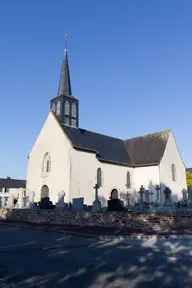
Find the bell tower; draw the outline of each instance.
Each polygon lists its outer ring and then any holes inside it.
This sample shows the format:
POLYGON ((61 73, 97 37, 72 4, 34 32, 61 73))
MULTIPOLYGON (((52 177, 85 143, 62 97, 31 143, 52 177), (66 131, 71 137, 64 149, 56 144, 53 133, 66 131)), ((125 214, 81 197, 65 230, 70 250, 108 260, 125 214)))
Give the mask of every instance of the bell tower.
MULTIPOLYGON (((50 101, 50 108, 53 112, 61 124, 62 124, 77 128, 79 127, 79 106, 78 99, 75 98, 72 94, 70 75, 68 61, 68 57, 67 50, 65 47, 64 53, 64 57, 61 71, 59 84, 57 96, 50 101)), ((65 33, 65 43, 67 40, 67 36, 65 33)))

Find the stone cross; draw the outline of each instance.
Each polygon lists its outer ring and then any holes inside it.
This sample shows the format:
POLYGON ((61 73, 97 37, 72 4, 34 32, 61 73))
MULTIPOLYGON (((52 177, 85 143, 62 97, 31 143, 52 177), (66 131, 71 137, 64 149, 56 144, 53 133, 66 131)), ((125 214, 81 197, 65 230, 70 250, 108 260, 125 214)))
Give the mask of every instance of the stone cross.
POLYGON ((100 212, 101 210, 101 204, 98 198, 98 196, 99 184, 98 186, 97 182, 93 188, 95 189, 95 201, 93 203, 92 212, 100 212))
POLYGON ((188 190, 184 189, 182 191, 183 196, 183 200, 184 202, 188 200, 187 197, 187 191, 188 190))
POLYGON ((140 195, 140 202, 143 202, 143 196, 145 192, 145 187, 144 189, 143 185, 141 185, 139 193, 140 195))
POLYGON ((145 192, 145 187, 144 189, 143 185, 141 185, 139 193, 140 195, 140 199, 139 206, 141 210, 145 207, 144 206, 143 203, 144 205, 143 200, 143 196, 145 192))
POLYGON ((97 182, 93 188, 95 189, 95 200, 98 200, 98 196, 99 184, 98 186, 97 182))
POLYGON ((155 189, 156 191, 156 202, 159 203, 161 201, 160 196, 160 191, 161 189, 159 185, 156 185, 155 189))

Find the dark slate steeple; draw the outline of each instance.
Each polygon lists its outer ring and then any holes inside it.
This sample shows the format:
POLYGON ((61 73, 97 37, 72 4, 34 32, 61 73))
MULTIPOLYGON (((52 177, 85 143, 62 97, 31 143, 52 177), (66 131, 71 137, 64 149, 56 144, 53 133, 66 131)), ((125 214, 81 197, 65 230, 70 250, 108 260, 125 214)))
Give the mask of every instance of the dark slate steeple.
POLYGON ((64 53, 64 57, 62 65, 62 69, 61 72, 59 85, 58 90, 58 96, 67 94, 68 95, 72 95, 70 79, 69 67, 68 62, 67 50, 65 49, 64 53))
POLYGON ((72 94, 71 86, 69 69, 68 60, 67 50, 65 49, 64 53, 64 57, 62 65, 58 90, 58 92, 57 96, 50 101, 50 108, 57 118, 59 122, 63 125, 72 126, 70 127, 78 128, 79 126, 79 108, 78 99, 75 98, 72 94))

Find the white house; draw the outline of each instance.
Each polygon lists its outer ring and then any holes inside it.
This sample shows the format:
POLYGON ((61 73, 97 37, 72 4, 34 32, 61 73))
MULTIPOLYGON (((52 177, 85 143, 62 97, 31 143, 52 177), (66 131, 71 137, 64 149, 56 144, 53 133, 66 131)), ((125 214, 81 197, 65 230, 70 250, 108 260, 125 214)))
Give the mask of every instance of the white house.
POLYGON ((89 131, 79 128, 79 101, 72 95, 68 62, 67 51, 65 50, 57 96, 51 100, 51 110, 28 158, 27 189, 35 192, 35 201, 40 201, 40 199, 48 196, 54 204, 58 198, 58 194, 62 189, 65 193, 65 203, 73 202, 73 199, 83 197, 85 204, 92 205, 95 196, 94 185, 99 181, 99 197, 103 206, 107 206, 107 201, 111 197, 118 197, 125 200, 128 191, 131 195, 131 201, 135 201, 138 197, 138 192, 142 184, 146 190, 154 193, 153 200, 156 198, 156 185, 160 185, 160 191, 163 202, 164 190, 167 185, 172 191, 173 200, 176 201, 182 197, 182 190, 186 188, 185 166, 182 160, 173 135, 172 130, 163 131, 125 140, 119 139, 89 131))
POLYGON ((13 198, 17 198, 20 190, 21 188, 25 189, 26 187, 26 180, 14 179, 13 179, 9 177, 5 178, 0 178, 0 208, 3 207, 5 207, 9 197, 11 194, 15 197, 13 198))

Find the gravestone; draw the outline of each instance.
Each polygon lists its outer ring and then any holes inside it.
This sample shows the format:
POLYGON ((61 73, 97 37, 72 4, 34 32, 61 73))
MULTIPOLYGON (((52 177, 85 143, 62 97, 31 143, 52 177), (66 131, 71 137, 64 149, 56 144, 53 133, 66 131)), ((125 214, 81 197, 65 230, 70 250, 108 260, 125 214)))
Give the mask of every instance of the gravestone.
POLYGON ((44 197, 44 199, 43 197, 39 203, 40 210, 41 209, 53 209, 54 207, 53 203, 51 202, 49 197, 44 197))
POLYGON ((118 197, 118 193, 117 189, 113 189, 111 192, 110 200, 108 200, 108 211, 123 211, 124 209, 122 203, 122 202, 118 197))
POLYGON ((8 200, 7 201, 6 208, 13 208, 14 206, 14 198, 13 194, 10 194, 8 200))
POLYGON ((93 203, 92 212, 100 212, 101 210, 101 203, 98 198, 98 194, 99 186, 97 183, 93 188, 95 189, 95 199, 93 203))
POLYGON ((172 199, 171 194, 172 192, 170 188, 168 187, 166 187, 164 191, 165 197, 164 206, 172 206, 172 199))
POLYGON ((140 210, 144 210, 144 201, 143 203, 144 199, 145 188, 143 186, 142 184, 138 193, 140 194, 139 204, 139 208, 140 210))
POLYGON ((153 203, 153 194, 155 194, 151 191, 150 193, 149 191, 150 199, 150 203, 153 203))
POLYGON ((108 211, 122 211, 124 210, 123 205, 123 201, 122 201, 119 199, 111 199, 113 200, 108 200, 108 211))
POLYGON ((127 194, 127 207, 129 211, 131 208, 130 201, 130 197, 131 195, 128 191, 127 194))
POLYGON ((17 204, 16 203, 16 208, 20 209, 24 208, 24 204, 23 193, 23 188, 20 188, 19 190, 17 204))
POLYGON ((78 198, 73 198, 72 202, 73 200, 72 207, 72 211, 83 211, 84 203, 84 198, 82 197, 78 198))
POLYGON ((26 208, 31 209, 35 208, 35 206, 34 199, 35 195, 34 191, 29 191, 28 196, 28 200, 26 206, 26 208))
POLYGON ((176 210, 173 206, 171 194, 172 192, 170 188, 168 187, 166 187, 164 191, 165 198, 164 200, 164 204, 158 207, 157 206, 156 212, 172 212, 176 210))
POLYGON ((144 193, 145 199, 147 202, 148 204, 150 201, 150 194, 149 190, 145 190, 144 193))
POLYGON ((58 202, 56 204, 56 208, 59 209, 64 209, 65 205, 64 201, 65 193, 64 191, 60 191, 58 194, 58 202))
POLYGON ((159 185, 156 185, 155 189, 156 191, 156 198, 155 202, 158 204, 161 204, 161 199, 160 194, 161 190, 160 192, 161 189, 159 185))
POLYGON ((149 191, 149 209, 152 213, 152 211, 155 212, 154 208, 155 208, 153 200, 153 194, 155 194, 151 191, 150 193, 149 191))
POLYGON ((93 202, 92 211, 92 212, 96 213, 97 212, 101 212, 101 202, 97 199, 93 202))

